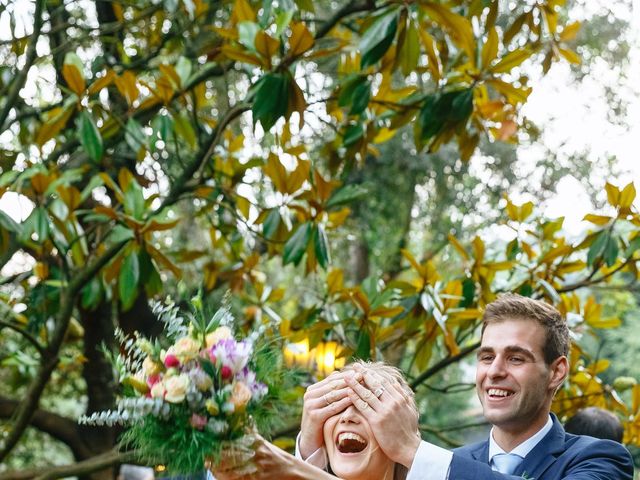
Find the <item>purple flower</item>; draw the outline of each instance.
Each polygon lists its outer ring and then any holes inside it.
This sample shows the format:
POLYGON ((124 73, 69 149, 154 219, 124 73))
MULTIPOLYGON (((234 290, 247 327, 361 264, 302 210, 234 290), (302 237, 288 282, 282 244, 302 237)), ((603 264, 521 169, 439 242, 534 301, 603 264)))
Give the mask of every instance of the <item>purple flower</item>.
POLYGON ((268 387, 263 383, 257 381, 255 372, 246 367, 240 372, 239 372, 236 378, 240 381, 244 382, 249 388, 251 392, 253 401, 260 401, 268 392, 268 387))
POLYGON ((227 340, 222 340, 212 347, 211 352, 216 359, 216 365, 230 368, 234 376, 243 369, 247 364, 252 353, 252 346, 250 343, 242 341, 237 343, 234 339, 225 339, 227 340))

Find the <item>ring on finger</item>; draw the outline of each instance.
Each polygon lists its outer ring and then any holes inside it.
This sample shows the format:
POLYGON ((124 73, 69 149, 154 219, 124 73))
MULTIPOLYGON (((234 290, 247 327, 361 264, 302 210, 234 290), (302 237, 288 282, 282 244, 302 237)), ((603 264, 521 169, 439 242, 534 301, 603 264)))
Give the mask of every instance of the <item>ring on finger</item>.
POLYGON ((385 389, 383 386, 381 386, 377 388, 373 393, 375 396, 376 397, 378 398, 384 393, 385 389))
POLYGON ((325 401, 327 406, 329 406, 333 403, 328 399, 327 394, 324 394, 323 397, 324 401, 325 401))
POLYGON ((371 398, 372 396, 372 392, 369 390, 367 390, 363 395, 363 399, 367 400, 371 398))
POLYGON ((366 410, 368 407, 369 409, 369 404, 364 400, 360 399, 358 402, 358 405, 357 405, 360 410, 366 410))

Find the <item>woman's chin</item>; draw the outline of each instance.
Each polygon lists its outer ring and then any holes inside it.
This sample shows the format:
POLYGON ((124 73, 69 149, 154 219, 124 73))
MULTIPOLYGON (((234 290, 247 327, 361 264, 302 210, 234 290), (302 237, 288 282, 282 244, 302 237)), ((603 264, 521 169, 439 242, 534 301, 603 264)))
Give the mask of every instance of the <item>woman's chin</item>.
POLYGON ((331 468, 334 474, 340 478, 346 480, 372 479, 370 472, 368 472, 370 465, 370 455, 366 452, 352 453, 344 454, 336 451, 331 461, 331 468))

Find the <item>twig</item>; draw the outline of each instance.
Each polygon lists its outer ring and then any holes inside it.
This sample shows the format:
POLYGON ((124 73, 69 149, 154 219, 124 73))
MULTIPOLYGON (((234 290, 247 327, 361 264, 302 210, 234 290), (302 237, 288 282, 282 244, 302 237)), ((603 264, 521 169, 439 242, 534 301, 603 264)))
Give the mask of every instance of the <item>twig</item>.
POLYGON ((447 357, 426 370, 415 378, 410 384, 411 388, 414 390, 429 378, 449 365, 458 361, 474 351, 479 347, 480 343, 479 341, 464 348, 456 355, 447 357))
POLYGON ((3 326, 13 330, 17 332, 33 345, 39 353, 41 357, 44 355, 44 349, 37 339, 32 335, 28 332, 13 323, 2 320, 0 320, 0 327, 3 326))
POLYGON ((5 101, 6 102, 2 111, 0 111, 0 133, 5 131, 4 123, 9 114, 12 109, 27 78, 27 74, 36 58, 36 44, 40 35, 41 30, 43 23, 43 11, 46 0, 36 0, 36 7, 34 15, 34 30, 27 47, 26 54, 25 65, 15 78, 5 101))

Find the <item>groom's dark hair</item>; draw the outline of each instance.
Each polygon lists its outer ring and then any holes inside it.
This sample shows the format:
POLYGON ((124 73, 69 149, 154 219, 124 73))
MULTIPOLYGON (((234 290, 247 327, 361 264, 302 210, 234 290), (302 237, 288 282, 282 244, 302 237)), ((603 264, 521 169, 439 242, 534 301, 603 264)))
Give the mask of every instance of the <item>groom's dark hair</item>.
POLYGON ((569 330, 565 320, 557 309, 548 303, 511 293, 501 294, 497 299, 486 306, 483 318, 482 334, 488 324, 498 323, 509 320, 533 320, 542 326, 545 331, 545 342, 543 346, 543 351, 545 363, 550 364, 560 356, 568 356, 570 344, 569 330))

